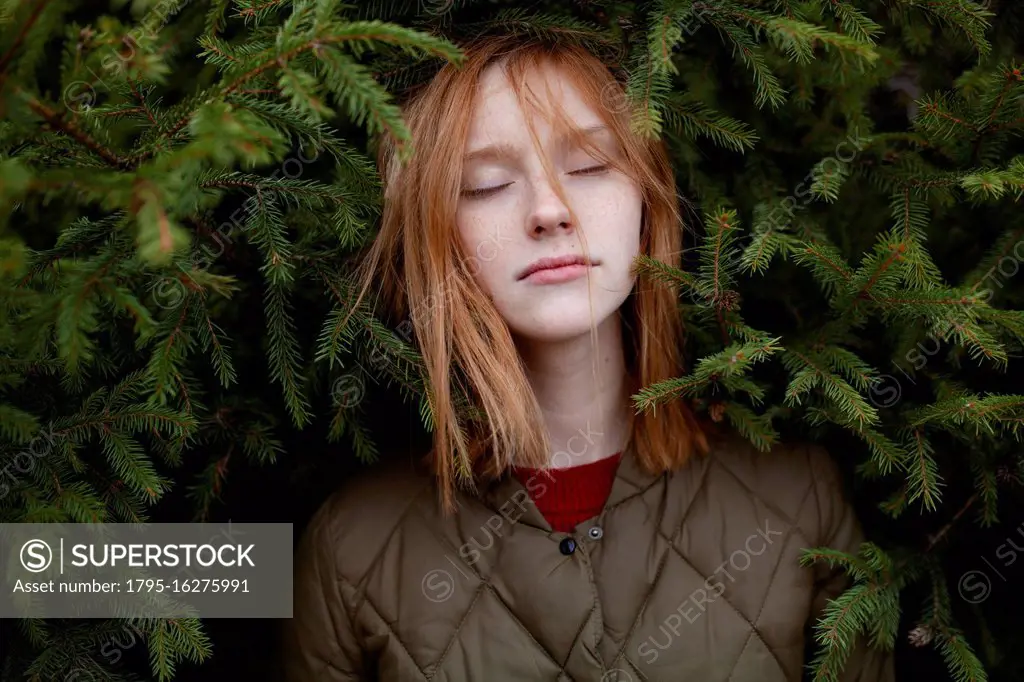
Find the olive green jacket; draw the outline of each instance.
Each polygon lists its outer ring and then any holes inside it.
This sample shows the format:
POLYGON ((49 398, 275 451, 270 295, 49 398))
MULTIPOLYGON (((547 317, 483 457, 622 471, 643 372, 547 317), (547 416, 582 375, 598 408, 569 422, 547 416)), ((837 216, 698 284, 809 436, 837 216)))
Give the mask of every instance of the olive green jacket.
MULTIPOLYGON (((508 475, 476 496, 460 492, 458 514, 446 519, 439 512, 432 480, 410 466, 384 465, 351 480, 321 506, 303 535, 296 556, 293 618, 285 623, 282 661, 287 682, 421 681, 734 682, 796 682, 801 679, 809 628, 826 604, 847 586, 846 578, 821 562, 806 568, 797 561, 803 548, 825 546, 855 552, 863 537, 857 520, 843 494, 836 468, 823 448, 808 445, 778 446, 763 454, 737 437, 719 437, 708 457, 696 458, 674 474, 652 475, 643 471, 629 448, 624 454, 603 512, 567 533, 554 532, 529 499, 544 493, 544 477, 522 482, 508 475)), ((869 648, 860 637, 841 679, 845 682, 891 682, 894 678, 891 656, 869 648)))

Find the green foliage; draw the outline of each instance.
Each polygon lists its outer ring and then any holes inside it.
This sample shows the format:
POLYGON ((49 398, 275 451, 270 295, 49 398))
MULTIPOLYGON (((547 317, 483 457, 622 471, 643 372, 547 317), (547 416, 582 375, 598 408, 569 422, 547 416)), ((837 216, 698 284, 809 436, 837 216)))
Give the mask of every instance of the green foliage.
MULTIPOLYGON (((362 400, 369 379, 415 402, 425 429, 433 427, 422 364, 404 328, 390 329, 364 309, 352 311, 347 258, 372 239, 381 204, 369 138, 386 133, 406 160, 414 151, 395 96, 461 56, 460 41, 492 29, 583 44, 613 63, 625 84, 635 131, 668 140, 682 192, 698 209, 687 225, 697 238, 683 271, 640 257, 641 277, 680 289, 692 371, 638 392, 637 410, 685 399, 765 449, 785 435, 841 442, 840 460, 854 466, 884 518, 857 555, 812 548, 804 558, 843 568, 854 580, 816 626, 815 680, 835 680, 855 638, 893 649, 904 629, 913 648, 929 645, 954 681, 996 679, 1016 635, 1001 632, 976 654, 986 617, 958 614, 948 587, 959 542, 999 520, 1001 505, 1020 497, 1022 395, 997 392, 1024 336, 1015 285, 1024 230, 1023 68, 1018 46, 1022 11, 1017 3, 813 0, 594 0, 533 4, 478 0, 175 0, 116 2, 100 17, 94 4, 65 0, 0 1, 0 522, 144 522, 175 490, 187 490, 196 521, 223 510, 229 460, 276 473, 284 464, 316 470, 325 460, 292 443, 325 421, 325 437, 370 462, 378 455, 362 400), (921 611, 906 611, 906 596, 924 593, 921 611), (14 464, 29 447, 35 455, 24 472, 14 464)), ((2 679, 60 680, 76 669, 107 680, 132 677, 98 658, 100 643, 128 624, 146 641, 151 679, 170 680, 183 662, 202 663, 212 650, 202 622, 190 620, 74 623, 25 620, 2 679)))

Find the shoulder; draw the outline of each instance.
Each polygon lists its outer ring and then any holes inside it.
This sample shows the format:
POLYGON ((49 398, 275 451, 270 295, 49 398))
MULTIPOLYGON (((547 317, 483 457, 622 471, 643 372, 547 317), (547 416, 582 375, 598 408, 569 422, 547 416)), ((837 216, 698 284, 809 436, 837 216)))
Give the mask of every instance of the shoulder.
POLYGON ((332 565, 342 574, 337 576, 355 584, 368 572, 406 519, 435 503, 434 488, 430 477, 422 471, 410 459, 378 463, 348 479, 330 494, 313 515, 302 534, 297 560, 332 565))
POLYGON ((799 528, 811 543, 826 537, 834 521, 832 517, 841 512, 845 504, 842 477, 831 454, 822 446, 807 442, 775 443, 763 451, 741 436, 731 434, 716 438, 708 455, 706 480, 709 493, 729 497, 745 498, 782 516, 788 523, 799 528))

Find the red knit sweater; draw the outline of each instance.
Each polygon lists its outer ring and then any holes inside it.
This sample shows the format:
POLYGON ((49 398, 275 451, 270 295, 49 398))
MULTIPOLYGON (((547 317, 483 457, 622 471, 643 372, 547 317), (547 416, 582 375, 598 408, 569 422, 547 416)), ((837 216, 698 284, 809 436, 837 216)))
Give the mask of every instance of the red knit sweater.
POLYGON ((549 469, 546 473, 534 468, 513 468, 513 474, 525 485, 531 478, 543 482, 543 486, 532 486, 537 494, 532 496, 533 501, 555 532, 571 532, 577 524, 600 513, 610 492, 621 456, 621 452, 590 463, 559 469, 549 469))

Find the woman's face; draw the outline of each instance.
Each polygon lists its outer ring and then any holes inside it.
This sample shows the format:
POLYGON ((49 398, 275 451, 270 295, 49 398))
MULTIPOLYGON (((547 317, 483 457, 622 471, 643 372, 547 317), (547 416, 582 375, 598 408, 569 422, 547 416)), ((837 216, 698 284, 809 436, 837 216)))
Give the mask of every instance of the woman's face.
MULTIPOLYGON (((522 110, 498 63, 482 73, 463 161, 462 189, 455 220, 471 271, 515 336, 532 341, 558 341, 588 333, 591 321, 598 326, 621 307, 635 283, 630 267, 639 249, 643 197, 631 178, 602 164, 584 150, 557 139, 550 125, 537 115, 534 127, 577 217, 576 223, 545 176, 540 156, 531 139, 522 110), (591 264, 541 270, 523 277, 540 259, 583 256, 580 234, 584 232, 591 264), (592 281, 593 311, 588 300, 587 270, 592 281)), ((621 154, 611 129, 603 128, 600 114, 587 106, 566 77, 551 68, 534 75, 533 93, 545 98, 544 77, 572 123, 583 130, 596 128, 587 136, 612 158, 621 154)))

